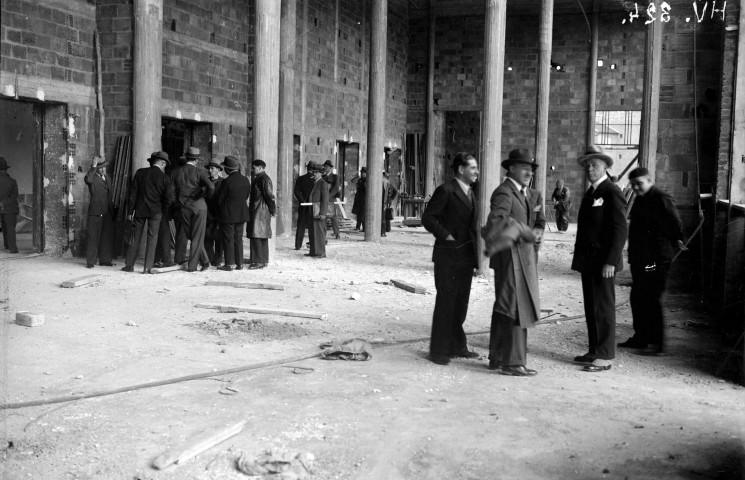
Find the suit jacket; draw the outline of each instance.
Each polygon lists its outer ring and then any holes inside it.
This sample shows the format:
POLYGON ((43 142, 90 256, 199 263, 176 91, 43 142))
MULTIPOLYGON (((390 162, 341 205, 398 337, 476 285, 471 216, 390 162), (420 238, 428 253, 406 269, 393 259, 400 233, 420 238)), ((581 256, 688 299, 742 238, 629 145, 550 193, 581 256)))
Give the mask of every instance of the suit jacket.
POLYGON ((490 259, 490 268, 494 269, 495 279, 499 279, 501 287, 497 289, 494 310, 513 319, 518 319, 523 328, 531 327, 538 321, 540 312, 540 302, 537 269, 537 246, 534 242, 534 229, 543 230, 545 226, 544 204, 542 196, 536 189, 527 188, 525 196, 512 180, 507 179, 495 190, 491 197, 491 208, 483 233, 489 252, 495 248, 490 242, 502 243, 490 259))
POLYGON ((271 238, 272 234, 271 225, 271 218, 276 212, 276 205, 272 182, 266 173, 264 172, 256 176, 250 188, 250 203, 249 201, 250 214, 249 223, 247 227, 247 238, 271 238))
POLYGON ((188 163, 182 167, 174 170, 172 173, 173 182, 175 190, 176 200, 181 207, 189 208, 194 211, 207 211, 207 204, 205 199, 211 198, 214 192, 214 185, 210 179, 206 169, 200 168, 193 164, 188 163))
MULTIPOLYGON (((308 200, 311 203, 320 203, 320 217, 325 217, 328 208, 329 194, 329 184, 322 178, 315 180, 308 200)), ((312 213, 312 207, 305 206, 300 208, 308 208, 312 213)), ((319 217, 313 217, 317 219, 319 217)))
POLYGON ((362 215, 363 216, 365 212, 366 200, 366 188, 367 178, 357 177, 351 181, 357 185, 357 189, 354 197, 354 201, 352 211, 353 214, 358 216, 362 215))
POLYGON ((218 217, 220 222, 230 224, 247 222, 250 216, 247 202, 251 189, 251 184, 250 180, 239 172, 235 171, 222 180, 220 188, 216 195, 216 201, 218 208, 218 217))
POLYGON ((212 223, 219 222, 220 213, 220 209, 218 203, 219 198, 219 194, 224 178, 219 176, 216 180, 209 179, 212 181, 214 188, 214 192, 212 197, 207 200, 208 214, 207 221, 212 223))
POLYGON ((108 175, 104 181, 97 173, 97 169, 92 166, 86 175, 84 181, 88 186, 91 197, 88 212, 88 216, 101 216, 109 212, 113 217, 114 211, 114 206, 111 194, 111 184, 108 175))
POLYGON ((164 173, 158 166, 153 166, 137 170, 131 184, 128 204, 129 214, 134 213, 135 217, 142 218, 152 218, 159 214, 162 214, 175 200, 173 185, 169 176, 164 173))
POLYGON ((18 195, 18 188, 16 180, 9 176, 6 171, 0 170, 0 214, 19 214, 18 195))
POLYGON ((449 182, 441 185, 435 190, 422 215, 422 223, 425 228, 434 235, 436 239, 431 261, 445 265, 477 267, 477 221, 478 203, 476 195, 472 195, 472 202, 465 194, 455 178, 449 182), (450 241, 445 239, 450 235, 456 240, 450 241))
POLYGON ((679 240, 683 240, 683 231, 681 219, 670 195, 654 186, 643 196, 637 196, 630 214, 628 257, 630 265, 639 265, 643 266, 658 262, 663 263, 671 261, 675 252, 675 245, 679 240))
POLYGON ((323 175, 323 179, 329 184, 329 196, 332 198, 340 198, 341 190, 338 175, 331 173, 328 174, 323 175))
POLYGON ((589 195, 586 193, 581 203, 578 215, 578 227, 573 260, 571 268, 577 271, 599 270, 604 265, 614 265, 617 273, 623 269, 622 253, 628 230, 625 215, 626 206, 624 197, 621 191, 610 179, 606 179, 598 185, 597 189, 589 195))
POLYGON ((307 203, 309 198, 310 193, 313 188, 315 181, 312 174, 309 172, 297 178, 293 192, 293 193, 299 203, 307 203))

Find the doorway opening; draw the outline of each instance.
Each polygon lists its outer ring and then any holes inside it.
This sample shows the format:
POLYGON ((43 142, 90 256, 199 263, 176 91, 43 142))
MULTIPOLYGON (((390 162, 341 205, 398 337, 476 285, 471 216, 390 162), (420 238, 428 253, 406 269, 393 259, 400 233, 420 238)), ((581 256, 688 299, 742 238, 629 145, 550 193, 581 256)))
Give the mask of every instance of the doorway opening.
POLYGON ((625 172, 623 176, 615 182, 622 188, 628 183, 627 175, 630 170, 629 165, 636 160, 639 150, 641 111, 597 111, 595 115, 595 127, 594 136, 595 144, 602 146, 606 153, 614 159, 614 171, 625 172))
POLYGON ((183 156, 188 147, 197 147, 200 151, 200 158, 198 162, 199 167, 207 164, 212 158, 213 134, 212 123, 187 121, 164 117, 162 120, 162 149, 168 154, 171 161, 171 166, 176 165, 179 157, 183 156))
POLYGON ((336 143, 336 152, 335 165, 340 179, 341 199, 344 203, 344 211, 349 214, 354 203, 354 198, 356 194, 356 184, 351 181, 359 173, 359 143, 338 140, 336 143))

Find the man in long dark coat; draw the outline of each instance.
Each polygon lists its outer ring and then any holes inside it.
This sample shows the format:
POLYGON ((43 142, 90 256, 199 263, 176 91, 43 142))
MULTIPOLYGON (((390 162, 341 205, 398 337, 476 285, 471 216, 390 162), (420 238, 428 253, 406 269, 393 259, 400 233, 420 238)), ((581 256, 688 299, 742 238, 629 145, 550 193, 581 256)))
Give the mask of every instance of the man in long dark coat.
POLYGON ((341 188, 339 176, 333 173, 334 165, 329 159, 323 165, 324 173, 323 178, 329 185, 329 213, 335 238, 339 240, 340 236, 339 224, 340 206, 336 202, 340 200, 341 192, 341 188))
POLYGON ((391 231, 391 221, 393 217, 393 210, 398 198, 398 191, 395 186, 390 183, 390 174, 387 172, 383 172, 383 189, 382 202, 383 200, 382 210, 381 237, 387 237, 386 233, 391 231))
MULTIPOLYGON (((223 252, 223 239, 222 230, 220 222, 220 210, 217 201, 218 193, 220 189, 223 179, 220 174, 223 170, 223 165, 214 161, 205 166, 215 189, 212 198, 207 201, 208 211, 205 235, 205 248, 210 264, 218 268, 222 262, 223 252)), ((243 231, 240 235, 242 240, 243 231)))
POLYGON ((359 176, 354 177, 351 181, 356 184, 357 188, 355 195, 352 211, 356 218, 356 225, 355 230, 359 231, 360 230, 364 231, 364 221, 366 200, 367 176, 367 167, 361 167, 359 176))
POLYGON ((312 229, 312 218, 311 211, 307 208, 301 205, 309 202, 309 196, 315 182, 313 172, 310 166, 316 167, 313 162, 306 163, 306 173, 298 177, 294 187, 293 194, 298 204, 298 213, 295 240, 295 250, 299 250, 302 248, 306 230, 312 229))
POLYGON ((144 230, 147 228, 146 248, 143 273, 150 274, 153 264, 159 229, 163 210, 169 207, 175 200, 173 185, 169 176, 163 171, 170 162, 167 152, 159 151, 152 154, 149 160, 151 167, 137 170, 131 184, 129 195, 127 219, 135 222, 135 232, 133 244, 128 246, 125 265, 122 270, 126 272, 132 272, 144 230))
POLYGON ((475 156, 461 152, 455 155, 452 166, 455 178, 451 181, 437 187, 422 216, 422 225, 436 237, 432 258, 434 265, 435 284, 437 292, 432 323, 430 346, 430 361, 442 365, 447 365, 452 357, 477 358, 480 354, 468 350, 466 338, 463 326, 466 318, 474 269, 477 265, 477 227, 478 203, 471 187, 478 177, 479 171, 475 156))
POLYGON ((537 165, 529 150, 517 149, 510 152, 509 157, 501 163, 508 172, 505 180, 491 195, 491 210, 483 231, 487 253, 491 255, 490 266, 494 271, 496 298, 492 312, 489 369, 499 369, 502 374, 516 376, 531 376, 537 374, 535 370, 526 368, 527 356, 527 329, 535 325, 539 318, 540 311, 537 270, 537 248, 543 235, 545 224, 542 194, 528 187, 537 165))
POLYGON ((3 233, 4 247, 12 253, 18 253, 16 238, 16 229, 17 217, 19 213, 18 196, 18 186, 16 180, 9 176, 7 172, 9 166, 4 157, 0 157, 0 224, 3 233))
POLYGON ((214 186, 206 171, 197 167, 200 152, 197 148, 189 147, 186 153, 187 164, 174 172, 173 179, 176 197, 180 210, 180 217, 186 237, 190 240, 190 255, 187 267, 187 272, 195 272, 200 264, 202 272, 211 266, 204 246, 204 241, 208 211, 206 200, 212 197, 214 190, 214 186))
POLYGON ((239 161, 234 156, 226 156, 223 163, 227 176, 223 181, 217 194, 216 203, 219 214, 219 220, 222 230, 223 251, 225 256, 225 264, 220 270, 231 271, 234 264, 236 270, 243 270, 243 235, 245 223, 249 220, 250 216, 249 208, 247 204, 251 189, 251 184, 248 178, 241 174, 239 161))
POLYGON ((329 184, 322 178, 323 170, 322 166, 313 164, 311 165, 314 175, 314 184, 309 197, 309 202, 312 206, 301 206, 301 208, 307 208, 312 219, 312 226, 309 231, 310 243, 310 253, 304 255, 306 256, 320 258, 326 258, 325 248, 326 244, 326 217, 329 201, 329 184))
POLYGON ((623 269, 622 253, 628 230, 625 214, 625 200, 621 191, 610 179, 606 171, 613 166, 613 159, 598 146, 590 145, 583 156, 579 157, 578 162, 584 169, 591 186, 584 195, 579 211, 577 233, 573 259, 571 268, 581 273, 584 306, 588 332, 589 349, 587 353, 576 357, 574 361, 585 366, 584 371, 595 372, 609 370, 615 357, 615 333, 616 325, 615 302, 615 274, 623 269))
POLYGON ((552 195, 552 199, 554 203, 556 225, 559 232, 564 233, 568 229, 569 221, 569 211, 571 207, 570 191, 565 185, 562 179, 556 181, 556 187, 552 195))
POLYGON ((106 168, 109 162, 100 162, 100 157, 95 157, 91 166, 84 180, 88 187, 91 197, 88 212, 88 240, 86 256, 87 262, 87 268, 93 268, 97 258, 101 266, 113 266, 112 260, 113 256, 113 229, 114 207, 111 184, 109 179, 106 175, 106 168))
POLYGON ((251 188, 249 202, 250 216, 247 229, 247 236, 250 240, 250 262, 249 269, 258 269, 265 268, 269 261, 269 250, 268 239, 272 237, 271 219, 276 213, 276 204, 272 181, 265 172, 266 164, 263 160, 257 159, 252 162, 252 171, 254 178, 251 188))

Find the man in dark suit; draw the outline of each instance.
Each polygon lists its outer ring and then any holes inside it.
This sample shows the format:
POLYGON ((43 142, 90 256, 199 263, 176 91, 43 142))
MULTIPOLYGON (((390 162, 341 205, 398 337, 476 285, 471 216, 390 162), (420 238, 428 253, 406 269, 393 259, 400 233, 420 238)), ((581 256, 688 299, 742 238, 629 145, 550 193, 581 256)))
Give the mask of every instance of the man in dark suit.
POLYGON ((329 184, 329 207, 333 232, 336 239, 340 238, 339 222, 338 218, 339 214, 339 206, 335 202, 339 201, 341 193, 341 189, 339 177, 338 175, 333 173, 334 165, 329 159, 323 165, 324 172, 323 177, 325 181, 329 184))
POLYGON ((533 327, 539 319, 540 310, 537 268, 537 253, 545 229, 544 203, 541 193, 529 187, 533 175, 538 166, 528 149, 514 149, 501 164, 507 170, 506 179, 492 194, 490 211, 484 231, 486 253, 491 255, 490 266, 494 271, 496 298, 492 312, 489 368, 510 376, 531 376, 537 374, 535 370, 526 368, 527 354, 527 328, 533 327))
POLYGON ((234 264, 236 270, 243 270, 243 241, 244 225, 249 219, 249 208, 247 204, 251 189, 251 184, 248 178, 240 173, 240 165, 238 159, 232 156, 226 156, 222 165, 227 175, 223 181, 217 194, 216 203, 222 230, 223 250, 225 257, 225 265, 219 269, 231 272, 234 264))
POLYGON ((298 213, 295 240, 295 250, 300 250, 302 247, 306 229, 312 229, 312 216, 310 210, 302 205, 302 203, 308 203, 310 194, 315 182, 313 172, 310 168, 313 162, 306 163, 306 173, 297 179, 293 191, 294 196, 298 203, 298 213))
POLYGON ((422 225, 436 237, 432 258, 434 265, 435 284, 437 292, 432 324, 430 347, 430 360, 441 365, 447 365, 452 357, 478 358, 480 354, 468 350, 463 326, 467 313, 473 272, 477 265, 477 227, 478 203, 471 187, 478 177, 479 171, 475 156, 461 152, 455 155, 452 166, 455 178, 437 188, 422 215, 422 225))
POLYGON ((364 231, 364 218, 366 205, 367 169, 366 167, 361 167, 359 175, 352 178, 351 182, 357 185, 357 189, 354 198, 352 212, 356 217, 356 225, 355 230, 359 231, 360 230, 364 231))
POLYGON ((9 166, 4 157, 0 157, 0 227, 2 228, 4 244, 5 249, 10 250, 10 253, 18 253, 16 238, 16 229, 17 217, 19 213, 18 196, 18 186, 16 180, 9 176, 7 172, 9 166))
POLYGON ((665 290, 667 277, 676 246, 682 250, 687 250, 683 242, 683 231, 681 219, 670 195, 655 186, 647 168, 640 167, 629 172, 629 181, 637 197, 630 212, 628 256, 633 282, 630 296, 634 333, 633 337, 617 346, 621 347, 645 349, 640 353, 647 355, 664 355, 664 321, 662 305, 662 296, 665 290))
POLYGON ((266 164, 263 160, 257 159, 252 162, 252 171, 254 178, 251 188, 249 199, 250 215, 247 230, 247 236, 250 240, 250 262, 249 269, 260 269, 265 268, 269 261, 269 252, 268 239, 272 237, 271 219, 276 213, 276 204, 272 181, 265 172, 266 164))
POLYGON ((312 219, 312 226, 309 230, 310 246, 310 253, 304 255, 306 256, 320 258, 326 258, 325 248, 326 244, 326 214, 328 209, 329 199, 329 184, 322 178, 323 170, 323 166, 314 164, 312 161, 309 168, 313 171, 314 177, 314 182, 313 187, 309 196, 309 202, 312 206, 300 206, 309 210, 308 214, 312 219))
POLYGON ((208 209, 207 221, 205 235, 205 250, 212 265, 218 267, 222 263, 223 253, 223 240, 222 229, 220 221, 220 211, 217 199, 223 180, 221 173, 223 170, 223 165, 215 161, 211 161, 205 167, 213 184, 215 189, 212 198, 207 201, 208 209))
POLYGON ((187 267, 187 272, 195 272, 200 264, 202 272, 210 267, 209 259, 204 248, 204 241, 208 211, 206 200, 212 197, 214 190, 214 185, 205 170, 197 167, 197 163, 200 154, 199 149, 190 146, 186 153, 186 165, 174 172, 173 180, 177 201, 180 209, 179 213, 186 237, 190 240, 190 255, 187 267))
POLYGON ((575 362, 585 365, 584 370, 594 372, 609 370, 615 357, 615 274, 623 269, 622 253, 628 230, 625 215, 625 199, 619 188, 611 181, 607 172, 613 166, 613 158, 603 152, 602 147, 590 145, 585 154, 578 159, 578 163, 584 167, 588 180, 591 184, 582 201, 578 215, 578 227, 573 259, 571 268, 581 273, 584 306, 589 338, 589 350, 586 354, 575 357, 575 362))
POLYGON ((132 273, 136 257, 138 253, 143 232, 147 224, 147 234, 145 260, 143 273, 150 274, 153 264, 159 229, 163 210, 175 201, 173 186, 170 179, 163 171, 169 163, 169 158, 167 153, 161 151, 152 153, 150 160, 151 167, 137 170, 131 184, 128 203, 129 210, 127 215, 128 221, 134 219, 135 227, 134 243, 128 247, 125 265, 121 270, 132 273))
POLYGON ((113 266, 112 260, 113 256, 113 229, 114 207, 110 180, 106 177, 106 168, 109 162, 100 162, 100 157, 95 157, 91 167, 86 175, 84 180, 88 187, 91 197, 88 212, 87 268, 93 268, 97 258, 101 266, 113 266))

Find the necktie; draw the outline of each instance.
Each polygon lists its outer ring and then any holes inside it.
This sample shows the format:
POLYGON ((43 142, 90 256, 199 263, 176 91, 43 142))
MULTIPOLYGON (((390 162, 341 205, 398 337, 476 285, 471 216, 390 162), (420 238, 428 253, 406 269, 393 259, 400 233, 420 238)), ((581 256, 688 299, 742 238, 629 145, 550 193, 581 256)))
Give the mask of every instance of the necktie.
POLYGON ((595 190, 594 187, 591 186, 587 191, 586 194, 586 196, 591 197, 594 193, 595 190))

